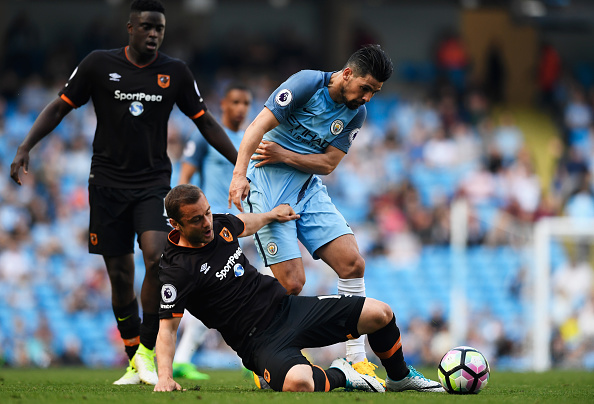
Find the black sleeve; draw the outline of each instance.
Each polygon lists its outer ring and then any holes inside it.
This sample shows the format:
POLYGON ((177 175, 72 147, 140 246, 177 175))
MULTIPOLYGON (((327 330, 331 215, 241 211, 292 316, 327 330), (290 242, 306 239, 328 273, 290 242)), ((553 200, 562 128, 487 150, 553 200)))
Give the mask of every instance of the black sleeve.
POLYGON ((240 219, 234 215, 230 214, 223 214, 224 219, 223 219, 226 223, 225 225, 229 228, 230 232, 237 238, 245 229, 245 223, 240 219))
POLYGON ((192 119, 195 119, 203 115, 207 109, 196 82, 191 72, 185 63, 179 62, 183 64, 181 75, 182 84, 177 98, 176 103, 180 110, 186 115, 192 119))
POLYGON ((100 55, 98 51, 94 51, 82 60, 78 66, 75 69, 63 89, 59 92, 59 96, 73 107, 77 108, 87 103, 90 98, 93 79, 93 66, 98 63, 100 63, 100 55))
POLYGON ((169 267, 159 272, 159 277, 162 285, 161 290, 161 299, 159 313, 159 318, 164 319, 162 318, 182 317, 185 309, 188 297, 194 287, 194 283, 190 273, 182 268, 173 267, 169 267))

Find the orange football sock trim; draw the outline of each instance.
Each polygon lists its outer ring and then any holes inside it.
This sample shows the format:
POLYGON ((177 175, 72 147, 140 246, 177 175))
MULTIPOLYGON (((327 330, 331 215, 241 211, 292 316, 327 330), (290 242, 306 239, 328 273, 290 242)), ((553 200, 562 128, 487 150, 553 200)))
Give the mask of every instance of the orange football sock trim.
POLYGON ((320 366, 314 365, 312 364, 311 366, 319 369, 324 373, 325 379, 325 392, 331 391, 330 390, 330 384, 327 376, 325 371, 320 366))
POLYGON ((383 352, 373 352, 381 359, 387 359, 391 357, 396 351, 402 347, 401 338, 400 336, 397 341, 391 349, 387 351, 383 352))
POLYGON ((136 337, 128 339, 123 339, 124 345, 127 346, 132 346, 139 345, 140 343, 140 338, 141 337, 137 336, 136 337))

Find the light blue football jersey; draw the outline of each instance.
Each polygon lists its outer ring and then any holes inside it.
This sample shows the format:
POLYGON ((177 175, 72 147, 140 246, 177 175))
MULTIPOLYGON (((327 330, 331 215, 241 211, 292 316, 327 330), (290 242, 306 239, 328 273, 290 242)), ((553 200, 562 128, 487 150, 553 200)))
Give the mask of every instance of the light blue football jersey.
MULTIPOLYGON (((337 103, 331 99, 327 87, 333 72, 326 72, 310 70, 304 70, 295 74, 277 88, 266 101, 265 105, 274 115, 280 123, 277 127, 265 134, 263 139, 274 142, 289 150, 302 154, 322 154, 330 145, 347 153, 366 117, 366 109, 364 105, 355 110, 349 109, 346 105, 337 103)), ((255 171, 263 169, 279 174, 269 180, 274 183, 281 181, 285 183, 292 182, 290 188, 299 189, 312 176, 281 163, 255 168, 257 161, 251 160, 247 175, 252 180, 256 179, 255 171)))
MULTIPOLYGON (((234 165, 209 144, 200 133, 195 132, 187 142, 184 151, 183 161, 194 165, 200 172, 200 179, 197 185, 202 189, 210 204, 212 213, 240 213, 238 209, 234 206, 229 210, 228 203, 229 188, 233 173, 234 165)), ((233 131, 225 127, 223 127, 236 149, 238 149, 244 134, 243 131, 233 131)))

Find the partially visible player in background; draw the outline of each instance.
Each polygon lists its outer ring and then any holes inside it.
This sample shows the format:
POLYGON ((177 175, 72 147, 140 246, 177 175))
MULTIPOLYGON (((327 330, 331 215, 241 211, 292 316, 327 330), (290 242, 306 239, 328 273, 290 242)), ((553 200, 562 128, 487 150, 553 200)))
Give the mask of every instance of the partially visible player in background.
MULTIPOLYGON (((315 259, 320 258, 338 274, 338 294, 365 296, 364 272, 365 262, 359 251, 354 234, 344 218, 333 204, 319 176, 331 173, 345 156, 366 118, 366 104, 380 90, 393 71, 393 63, 379 45, 367 45, 353 53, 340 71, 328 72, 304 69, 290 77, 271 94, 261 112, 248 127, 238 152, 238 157, 229 191, 229 206, 233 203, 241 210, 254 213, 265 212, 280 204, 289 204, 301 217, 295 221, 266 225, 255 234, 256 244, 264 262, 290 294, 299 294, 306 280, 298 239, 315 259)), ((366 359, 364 337, 347 341, 347 359, 359 373, 375 376, 375 366, 366 359)))
POLYGON ((129 36, 128 46, 116 49, 94 51, 82 60, 57 98, 46 106, 19 147, 11 166, 11 178, 20 185, 19 171, 28 172, 30 150, 53 130, 72 109, 80 107, 92 99, 97 119, 89 181, 90 224, 89 229, 89 252, 103 256, 112 288, 112 307, 130 364, 124 376, 113 384, 156 384, 158 380, 154 359, 154 351, 159 325, 160 284, 157 273, 161 254, 167 242, 167 234, 171 230, 164 209, 164 199, 170 188, 172 165, 167 153, 167 124, 174 104, 192 120, 209 143, 234 164, 237 155, 236 150, 223 130, 206 108, 193 75, 185 63, 158 52, 164 37, 166 21, 164 6, 157 0, 134 0, 131 4, 127 29, 129 36), (142 252, 146 271, 141 292, 143 318, 141 323, 138 304, 134 289, 134 244, 135 234, 142 252))
MULTIPOLYGON (((196 132, 186 145, 182 162, 179 184, 185 184, 190 183, 195 173, 200 174, 199 186, 209 198, 212 213, 240 213, 235 207, 228 209, 228 191, 235 166, 205 141, 203 137, 196 132)), ((199 371, 191 361, 195 352, 204 341, 208 328, 192 315, 186 315, 184 319, 183 332, 175 353, 173 364, 173 377, 183 377, 193 380, 202 380, 209 379, 208 375, 199 371)), ((244 84, 232 83, 226 88, 220 105, 222 126, 235 147, 239 148, 244 133, 241 129, 249 112, 252 100, 252 94, 244 84)))

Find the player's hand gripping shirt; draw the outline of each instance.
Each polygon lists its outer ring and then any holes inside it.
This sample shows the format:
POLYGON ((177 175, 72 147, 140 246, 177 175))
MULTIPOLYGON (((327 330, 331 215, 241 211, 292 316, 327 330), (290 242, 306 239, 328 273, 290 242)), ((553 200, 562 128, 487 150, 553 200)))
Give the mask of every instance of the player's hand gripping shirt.
POLYGON ((80 107, 92 98, 97 118, 97 126, 93 143, 93 154, 89 182, 98 185, 122 188, 141 188, 164 185, 169 186, 171 174, 171 163, 167 155, 167 124, 173 105, 177 104, 181 111, 193 120, 205 113, 206 108, 192 74, 184 62, 158 53, 154 61, 144 66, 137 66, 128 59, 125 47, 120 49, 94 51, 81 61, 60 93, 61 98, 75 108, 80 107))
POLYGON ((161 258, 159 276, 162 285, 159 318, 182 317, 185 308, 208 327, 218 329, 228 345, 239 353, 243 339, 251 333, 264 330, 278 310, 278 305, 287 292, 275 278, 261 274, 251 265, 239 246, 238 237, 244 230, 244 222, 230 214, 213 214, 213 223, 214 239, 204 247, 196 248, 178 246, 179 234, 175 229, 170 233, 167 245, 161 258))
MULTIPOLYGON (((305 70, 295 74, 277 88, 270 96, 265 105, 274 115, 280 123, 277 127, 265 134, 263 139, 274 142, 289 150, 302 154, 322 154, 328 146, 333 146, 346 153, 361 127, 366 117, 366 109, 364 105, 360 106, 357 110, 351 110, 346 105, 337 103, 329 96, 328 87, 332 72, 305 70)), ((259 168, 254 167, 258 161, 251 160, 247 176, 254 182, 256 170, 269 170, 269 173, 278 172, 275 178, 269 181, 276 184, 278 180, 295 183, 292 187, 299 189, 307 181, 311 174, 305 173, 283 164, 266 165, 259 168)))

